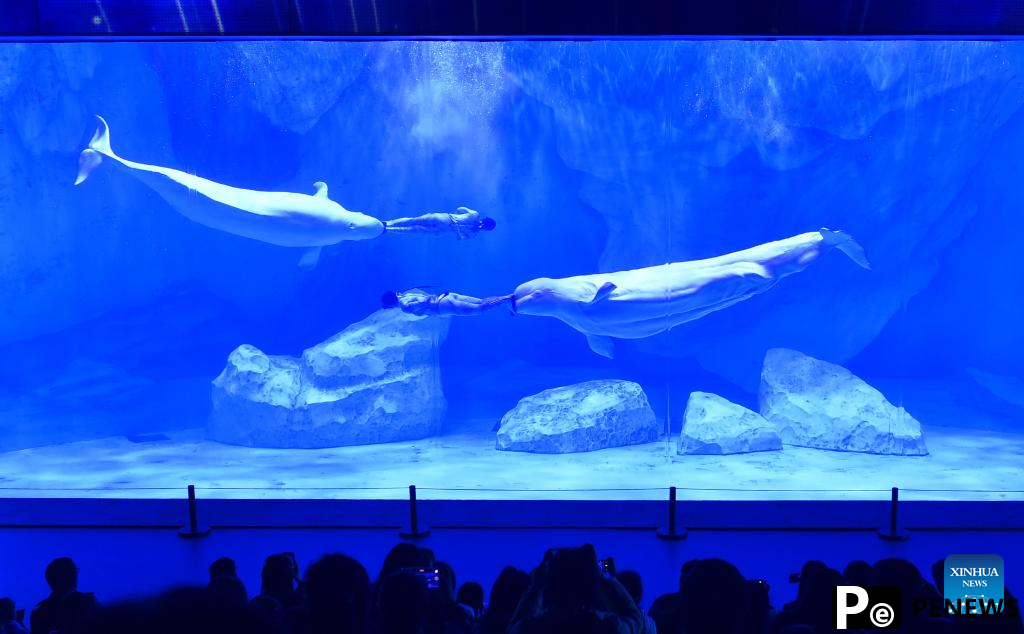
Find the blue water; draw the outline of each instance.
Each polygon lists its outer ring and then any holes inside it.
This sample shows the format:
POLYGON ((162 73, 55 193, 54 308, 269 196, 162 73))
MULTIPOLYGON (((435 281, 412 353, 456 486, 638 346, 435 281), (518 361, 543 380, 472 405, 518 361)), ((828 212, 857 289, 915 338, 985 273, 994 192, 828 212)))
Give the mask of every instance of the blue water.
POLYGON ((472 421, 497 420, 523 397, 548 388, 595 378, 626 378, 642 384, 660 421, 676 433, 688 393, 705 389, 755 409, 761 363, 767 348, 786 347, 845 366, 928 426, 1016 433, 1024 430, 1024 278, 1018 256, 1024 221, 1019 148, 1024 147, 1024 44, 1009 42, 701 42, 335 43, 295 42, 0 44, 0 451, 111 437, 151 438, 177 430, 203 428, 210 409, 210 385, 235 347, 248 342, 271 354, 297 354, 377 310, 382 291, 428 285, 478 296, 505 294, 529 279, 614 271, 717 255, 824 227, 841 228, 857 238, 873 262, 869 273, 834 253, 761 295, 656 337, 617 344, 615 361, 594 355, 581 335, 557 320, 497 313, 455 321, 438 354, 451 432, 472 421), (329 246, 312 272, 296 266, 303 253, 218 232, 185 219, 143 184, 114 169, 100 169, 85 185, 72 187, 79 154, 94 130, 92 114, 105 116, 116 152, 134 160, 173 167, 238 187, 313 193, 312 182, 326 181, 336 202, 383 219, 468 206, 496 219, 497 230, 471 240, 407 236, 329 246))

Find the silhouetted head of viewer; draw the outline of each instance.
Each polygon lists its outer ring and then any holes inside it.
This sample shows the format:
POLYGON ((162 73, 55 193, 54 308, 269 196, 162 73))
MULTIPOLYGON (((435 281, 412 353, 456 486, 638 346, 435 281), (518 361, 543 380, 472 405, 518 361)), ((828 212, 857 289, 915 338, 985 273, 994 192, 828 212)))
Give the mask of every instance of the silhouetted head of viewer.
POLYGON ((308 608, 310 634, 325 634, 339 632, 365 632, 370 596, 370 580, 365 568, 356 560, 341 554, 328 554, 310 565, 305 574, 306 599, 308 608))
MULTIPOLYGON (((292 558, 286 554, 275 554, 267 557, 264 564, 261 575, 261 594, 274 597, 286 602, 295 590, 295 581, 296 573, 292 558)), ((289 604, 284 607, 291 607, 289 604)))
POLYGON ((504 634, 507 630, 517 607, 530 584, 530 577, 526 572, 511 566, 506 566, 500 573, 492 586, 487 607, 481 620, 481 631, 485 634, 504 634))
POLYGON ((235 561, 232 559, 227 557, 223 557, 216 560, 210 565, 209 571, 211 581, 221 576, 237 577, 237 570, 235 561))
POLYGON ((398 571, 379 579, 379 593, 377 599, 376 612, 378 616, 377 630, 381 634, 417 634, 423 630, 429 598, 429 591, 425 580, 411 572, 398 571))
POLYGON ((78 576, 79 570, 77 565, 69 557, 60 557, 50 562, 45 571, 45 577, 48 585, 54 595, 62 595, 67 594, 76 590, 78 585, 78 576))
POLYGON ((679 606, 680 625, 687 634, 719 634, 725 632, 733 632, 745 617, 744 607, 737 608, 736 598, 743 595, 745 580, 736 567, 722 559, 712 558, 689 561, 683 566, 680 579, 679 606))
POLYGON ((549 610, 588 610, 593 608, 596 602, 600 574, 596 553, 592 545, 586 544, 580 547, 553 549, 546 556, 546 582, 543 595, 544 607, 549 610))
POLYGON ((456 596, 457 602, 471 609, 475 618, 479 618, 482 615, 484 606, 484 592, 483 588, 479 583, 470 581, 465 583, 460 586, 456 596))

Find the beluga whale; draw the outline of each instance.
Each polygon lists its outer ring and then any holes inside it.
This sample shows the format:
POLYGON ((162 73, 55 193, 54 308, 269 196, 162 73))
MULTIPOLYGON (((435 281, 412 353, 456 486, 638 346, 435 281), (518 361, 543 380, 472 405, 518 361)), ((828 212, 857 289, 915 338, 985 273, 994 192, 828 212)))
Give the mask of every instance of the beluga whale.
POLYGON ((825 228, 709 259, 677 262, 637 269, 560 278, 539 278, 520 284, 512 294, 480 298, 454 293, 431 294, 419 289, 385 293, 381 300, 385 307, 396 307, 410 314, 468 316, 477 315, 500 306, 508 306, 512 313, 556 318, 585 335, 591 351, 609 358, 614 356, 614 339, 637 339, 649 337, 731 306, 771 289, 783 278, 802 271, 827 252, 837 248, 862 268, 871 269, 864 250, 848 233, 825 228))
MULTIPOLYGON (((313 183, 314 193, 251 190, 223 184, 175 169, 132 161, 118 156, 111 147, 109 126, 102 116, 96 115, 97 129, 87 147, 81 152, 75 185, 82 184, 105 159, 129 173, 155 191, 177 211, 194 222, 213 229, 283 247, 308 248, 299 265, 309 269, 316 264, 322 247, 348 241, 374 239, 388 232, 388 223, 365 213, 348 210, 329 198, 327 184, 321 181, 313 183)), ((492 219, 480 217, 477 212, 461 207, 458 214, 432 214, 395 220, 391 233, 435 233, 454 232, 462 237, 495 227, 492 219)))

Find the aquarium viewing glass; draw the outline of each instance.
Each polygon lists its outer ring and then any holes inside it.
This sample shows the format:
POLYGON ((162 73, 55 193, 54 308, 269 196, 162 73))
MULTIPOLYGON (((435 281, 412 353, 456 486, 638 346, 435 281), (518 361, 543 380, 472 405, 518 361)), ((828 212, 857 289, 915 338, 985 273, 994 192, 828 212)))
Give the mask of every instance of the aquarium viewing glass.
POLYGON ((671 485, 686 499, 883 499, 897 485, 909 499, 1021 499, 1024 495, 1024 279, 1019 262, 1024 196, 1018 160, 1024 141, 1024 42, 744 40, 680 41, 293 41, 0 43, 0 496, 171 497, 193 482, 206 497, 398 498, 411 483, 432 498, 662 499, 671 485))

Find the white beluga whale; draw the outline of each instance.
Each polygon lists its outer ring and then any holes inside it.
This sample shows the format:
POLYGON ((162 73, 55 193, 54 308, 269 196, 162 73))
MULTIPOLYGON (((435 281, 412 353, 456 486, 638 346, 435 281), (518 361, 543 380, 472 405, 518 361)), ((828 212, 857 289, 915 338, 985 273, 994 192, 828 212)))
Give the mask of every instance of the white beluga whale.
POLYGON ((649 337, 723 309, 768 290, 785 277, 801 271, 828 251, 837 248, 865 269, 871 268, 863 250, 852 237, 841 231, 822 229, 710 259, 678 262, 632 270, 559 278, 539 278, 519 285, 512 294, 481 299, 454 293, 428 294, 418 289, 397 293, 385 293, 383 300, 384 306, 396 306, 407 312, 420 315, 475 315, 505 304, 516 314, 555 317, 585 335, 591 350, 610 359, 614 351, 613 338, 634 339, 649 337))
POLYGON ((175 169, 130 161, 115 154, 111 147, 109 127, 104 119, 97 115, 98 127, 88 146, 80 154, 78 175, 74 184, 79 185, 107 158, 154 190, 182 215, 204 226, 240 236, 284 247, 301 247, 309 249, 299 262, 306 269, 316 264, 322 247, 342 242, 377 238, 390 229, 390 233, 442 233, 453 232, 462 237, 493 228, 495 221, 480 217, 477 212, 462 207, 457 214, 428 214, 386 222, 366 214, 348 210, 328 197, 328 186, 322 182, 314 183, 315 194, 306 194, 290 192, 250 190, 226 185, 175 169))
POLYGON ((328 187, 322 182, 315 183, 315 193, 311 195, 289 192, 258 191, 228 186, 174 169, 131 161, 118 156, 111 150, 109 129, 105 120, 97 115, 98 127, 88 146, 80 155, 78 175, 74 184, 81 184, 105 158, 126 169, 134 176, 154 190, 181 214, 202 225, 229 233, 285 247, 321 247, 347 240, 363 240, 377 237, 385 231, 381 221, 368 215, 348 210, 328 198, 328 187))

